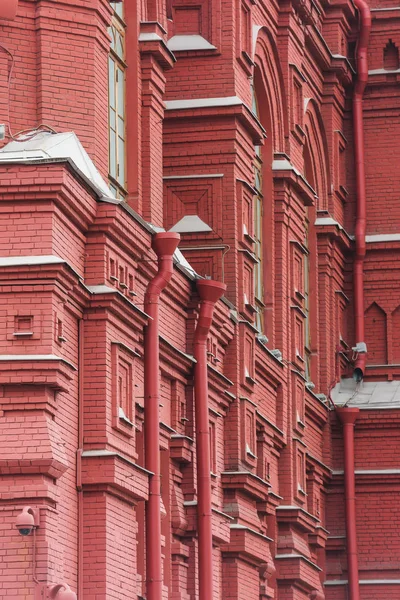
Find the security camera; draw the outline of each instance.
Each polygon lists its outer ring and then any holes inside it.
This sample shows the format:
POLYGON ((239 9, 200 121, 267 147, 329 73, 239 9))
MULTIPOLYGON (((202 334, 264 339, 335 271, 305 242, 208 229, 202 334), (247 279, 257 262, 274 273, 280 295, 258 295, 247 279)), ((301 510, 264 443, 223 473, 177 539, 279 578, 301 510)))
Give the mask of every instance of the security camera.
POLYGON ((39 526, 39 510, 28 507, 24 507, 20 514, 18 515, 16 520, 15 525, 19 532, 21 536, 26 536, 30 535, 35 528, 39 526))

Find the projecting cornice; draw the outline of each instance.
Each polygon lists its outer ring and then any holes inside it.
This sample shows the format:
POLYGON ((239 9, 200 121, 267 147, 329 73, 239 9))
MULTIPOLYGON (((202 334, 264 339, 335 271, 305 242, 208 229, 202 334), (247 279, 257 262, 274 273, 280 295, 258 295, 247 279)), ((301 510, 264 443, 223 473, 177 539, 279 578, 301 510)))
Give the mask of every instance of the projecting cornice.
POLYGON ((165 102, 165 119, 172 119, 203 118, 207 119, 217 116, 223 118, 237 118, 251 135, 254 144, 260 144, 266 135, 263 127, 249 107, 237 96, 224 97, 202 98, 191 99, 171 100, 165 102))

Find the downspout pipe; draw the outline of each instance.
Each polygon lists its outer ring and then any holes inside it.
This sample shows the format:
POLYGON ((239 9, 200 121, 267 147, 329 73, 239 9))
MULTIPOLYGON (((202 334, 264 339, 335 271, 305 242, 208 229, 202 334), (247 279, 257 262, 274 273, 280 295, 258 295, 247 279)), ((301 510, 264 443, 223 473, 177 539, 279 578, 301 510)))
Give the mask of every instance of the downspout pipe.
POLYGON ((83 426, 84 410, 83 406, 84 384, 84 321, 82 317, 78 322, 78 446, 76 460, 76 478, 78 522, 78 570, 77 574, 78 592, 78 599, 82 600, 84 591, 83 586, 84 557, 83 553, 84 531, 83 533, 84 521, 83 492, 82 477, 82 458, 84 442, 84 430, 83 426))
POLYGON ((197 290, 200 297, 200 312, 194 336, 194 357, 196 361, 194 369, 194 382, 195 404, 197 466, 197 494, 198 560, 199 592, 199 600, 211 600, 213 596, 213 555, 212 532, 212 500, 211 477, 210 437, 209 422, 208 389, 207 354, 207 340, 212 323, 215 304, 221 297, 226 289, 226 285, 215 281, 202 279, 197 281, 197 290))
POLYGON ((355 484, 354 434, 355 423, 359 412, 359 408, 335 408, 343 427, 344 449, 344 472, 345 494, 345 513, 346 527, 347 549, 348 575, 348 580, 349 600, 360 600, 359 581, 357 544, 356 521, 355 484))
POLYGON ((162 600, 163 577, 162 566, 161 525, 161 486, 159 432, 160 428, 159 416, 160 394, 159 326, 159 302, 161 294, 171 280, 173 273, 173 255, 178 245, 180 238, 179 234, 172 232, 161 232, 154 235, 152 241, 152 247, 158 257, 158 272, 149 284, 144 299, 144 310, 150 317, 144 331, 144 404, 145 466, 152 474, 149 481, 149 496, 146 506, 146 600, 162 600))
MULTIPOLYGON (((368 79, 368 66, 367 55, 371 26, 371 14, 367 3, 363 0, 354 0, 359 13, 360 26, 356 52, 357 78, 353 95, 353 109, 354 143, 357 196, 356 205, 355 244, 355 255, 353 276, 354 280, 354 298, 355 332, 356 344, 365 343, 364 298, 364 262, 366 254, 366 189, 365 166, 364 128, 363 119, 363 98, 368 79)), ((359 381, 363 378, 365 370, 366 354, 361 352, 355 361, 354 378, 359 381)))

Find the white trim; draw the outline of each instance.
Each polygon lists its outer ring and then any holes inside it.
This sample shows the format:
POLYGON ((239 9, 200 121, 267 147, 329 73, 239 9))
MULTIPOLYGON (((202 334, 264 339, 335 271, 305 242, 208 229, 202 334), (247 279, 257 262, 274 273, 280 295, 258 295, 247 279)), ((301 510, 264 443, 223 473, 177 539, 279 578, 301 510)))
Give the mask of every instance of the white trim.
POLYGON ((135 468, 136 469, 141 471, 149 475, 153 475, 153 472, 132 461, 132 460, 126 457, 118 452, 112 451, 105 449, 100 449, 98 450, 86 450, 82 452, 82 457, 102 457, 111 456, 116 457, 135 468))
POLYGON ((260 25, 253 24, 252 31, 252 54, 254 58, 256 46, 259 32, 263 27, 264 26, 260 25))
POLYGON ((400 6, 396 6, 398 7, 388 7, 374 8, 370 8, 370 11, 373 12, 378 12, 393 11, 400 10, 400 6))
POLYGON ((165 110, 175 110, 192 109, 212 107, 239 106, 244 104, 242 100, 237 96, 232 96, 228 97, 200 98, 193 99, 175 100, 165 101, 165 110))
POLYGON ((288 159, 274 159, 272 165, 272 170, 276 170, 281 171, 285 170, 292 171, 297 175, 301 175, 301 173, 292 165, 288 159))
POLYGON ((400 69, 394 70, 388 70, 384 69, 380 68, 382 69, 378 69, 370 70, 368 71, 368 75, 372 75, 389 74, 398 74, 400 73, 400 69))
POLYGON ((55 355, 50 354, 44 355, 31 355, 27 354, 21 355, 8 355, 4 354, 0 356, 0 361, 5 361, 3 362, 12 361, 59 361, 63 362, 67 364, 75 370, 77 370, 77 368, 74 364, 62 357, 55 355))
POLYGON ((138 41, 163 41, 163 39, 157 34, 153 32, 146 33, 144 32, 139 34, 138 41))
POLYGON ((316 218, 315 223, 316 226, 328 226, 332 225, 337 226, 339 229, 343 229, 342 224, 341 226, 336 220, 331 217, 318 217, 320 218, 316 218))
MULTIPOLYGON (((400 579, 381 579, 383 580, 375 579, 360 579, 359 582, 360 585, 400 585, 400 579)), ((343 586, 348 584, 348 580, 329 580, 324 582, 324 586, 343 586)))
MULTIPOLYGON (((400 233, 391 233, 389 234, 381 234, 367 235, 365 238, 366 243, 392 242, 399 241, 400 241, 400 233)), ((399 72, 400 74, 400 69, 399 72)))
POLYGON ((43 255, 41 256, 18 256, 0 257, 0 267, 13 266, 38 265, 55 264, 67 264, 65 260, 57 256, 53 255, 43 255))
POLYGON ((220 178, 224 177, 224 174, 193 174, 191 175, 179 175, 165 176, 164 175, 163 180, 174 180, 197 179, 208 178, 206 179, 213 178, 220 178))
POLYGON ((249 527, 241 524, 239 523, 234 523, 230 524, 230 529, 244 530, 249 532, 264 539, 269 542, 273 542, 273 539, 249 527))
POLYGON ((117 293, 120 291, 115 288, 105 285, 99 285, 89 286, 85 285, 86 289, 92 294, 106 294, 117 293))
POLYGON ((176 35, 167 40, 167 46, 170 51, 175 52, 183 51, 200 50, 216 50, 216 47, 209 42, 203 37, 200 35, 176 35))
MULTIPOLYGON (((400 474, 400 469, 366 469, 364 470, 355 470, 354 473, 356 475, 393 475, 400 474)), ((338 476, 338 475, 342 475, 344 474, 344 470, 334 470, 333 469, 332 474, 338 476)))
POLYGON ((275 559, 292 559, 290 558, 302 559, 311 565, 317 570, 321 572, 322 572, 322 569, 316 564, 310 560, 310 559, 303 555, 298 553, 289 553, 287 554, 279 554, 275 555, 275 559))

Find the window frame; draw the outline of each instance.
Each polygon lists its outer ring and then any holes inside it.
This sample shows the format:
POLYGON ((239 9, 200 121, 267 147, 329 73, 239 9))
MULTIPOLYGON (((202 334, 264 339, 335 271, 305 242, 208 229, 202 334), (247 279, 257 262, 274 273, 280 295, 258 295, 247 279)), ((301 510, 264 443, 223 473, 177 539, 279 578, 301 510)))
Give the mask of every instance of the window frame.
POLYGON ((108 62, 108 124, 109 146, 109 186, 117 198, 123 198, 127 195, 126 141, 126 55, 126 25, 124 20, 123 3, 110 2, 114 12, 109 30, 111 41, 108 62), (121 48, 116 47, 119 40, 121 48))

